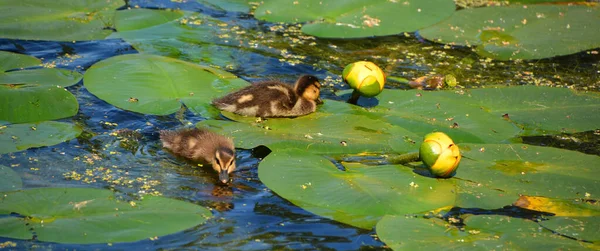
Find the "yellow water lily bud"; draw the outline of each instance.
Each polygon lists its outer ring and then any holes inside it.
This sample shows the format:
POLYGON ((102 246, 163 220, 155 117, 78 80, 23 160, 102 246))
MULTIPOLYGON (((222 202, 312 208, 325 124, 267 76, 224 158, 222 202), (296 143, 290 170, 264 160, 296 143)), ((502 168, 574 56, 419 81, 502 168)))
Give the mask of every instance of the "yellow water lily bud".
POLYGON ((449 177, 458 167, 461 157, 459 148, 452 140, 449 136, 442 132, 436 132, 425 135, 423 142, 420 147, 419 154, 420 158, 432 174, 438 177, 449 177))
POLYGON ((379 94, 383 90, 385 82, 385 75, 381 69, 375 64, 371 62, 365 61, 359 61, 350 64, 346 66, 344 70, 342 75, 344 81, 350 85, 353 89, 359 92, 362 96, 369 97, 373 97, 379 94))

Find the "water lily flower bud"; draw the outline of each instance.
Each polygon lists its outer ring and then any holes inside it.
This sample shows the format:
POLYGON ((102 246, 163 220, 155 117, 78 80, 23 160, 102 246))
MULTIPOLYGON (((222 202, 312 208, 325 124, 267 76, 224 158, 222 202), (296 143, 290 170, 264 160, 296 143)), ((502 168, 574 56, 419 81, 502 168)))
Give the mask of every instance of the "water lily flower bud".
POLYGON ((365 97, 373 97, 379 94, 383 90, 385 82, 385 75, 381 69, 375 64, 371 62, 365 61, 359 61, 350 64, 346 66, 343 72, 343 80, 347 83, 356 91, 361 95, 365 97))
POLYGON ((420 158, 432 174, 438 177, 447 177, 451 176, 458 166, 461 158, 459 148, 452 140, 449 136, 442 132, 435 132, 426 135, 422 144, 421 144, 419 152, 420 158))

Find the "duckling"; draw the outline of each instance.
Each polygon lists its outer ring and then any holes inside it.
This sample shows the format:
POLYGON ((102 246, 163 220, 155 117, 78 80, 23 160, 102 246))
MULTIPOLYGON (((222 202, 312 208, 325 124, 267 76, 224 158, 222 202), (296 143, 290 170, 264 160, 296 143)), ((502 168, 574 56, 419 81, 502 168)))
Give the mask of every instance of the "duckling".
POLYGON ((235 162, 235 148, 232 140, 228 138, 205 129, 193 128, 195 129, 183 129, 176 131, 170 131, 164 130, 160 131, 160 138, 164 148, 168 149, 175 155, 189 159, 193 161, 207 164, 211 164, 213 169, 219 174, 219 180, 223 183, 229 182, 229 174, 234 171, 236 167, 235 162))
POLYGON ((227 111, 246 116, 265 117, 294 117, 306 115, 315 111, 318 104, 322 103, 319 97, 321 85, 317 78, 311 75, 303 75, 298 79, 293 87, 288 84, 273 80, 255 83, 249 86, 220 98, 213 100, 212 104, 221 110, 227 111))

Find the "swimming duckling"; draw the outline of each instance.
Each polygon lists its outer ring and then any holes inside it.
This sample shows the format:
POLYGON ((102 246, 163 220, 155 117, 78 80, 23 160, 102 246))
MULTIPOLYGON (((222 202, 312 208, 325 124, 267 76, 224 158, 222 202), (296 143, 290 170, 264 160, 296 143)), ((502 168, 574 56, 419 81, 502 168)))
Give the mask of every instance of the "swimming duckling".
POLYGON ((229 174, 234 171, 236 167, 235 162, 235 148, 232 140, 228 138, 212 132, 206 129, 201 129, 195 128, 193 129, 183 129, 176 131, 170 131, 164 130, 160 131, 160 138, 163 144, 163 147, 169 150, 175 155, 183 157, 194 161, 212 165, 212 167, 219 175, 219 180, 223 183, 229 182, 229 174))
POLYGON ((221 110, 227 111, 242 115, 260 117, 295 117, 309 114, 315 111, 318 104, 322 103, 319 97, 321 85, 317 78, 311 75, 303 75, 298 79, 293 87, 282 82, 273 80, 255 83, 238 91, 229 94, 223 97, 213 100, 212 104, 221 110))

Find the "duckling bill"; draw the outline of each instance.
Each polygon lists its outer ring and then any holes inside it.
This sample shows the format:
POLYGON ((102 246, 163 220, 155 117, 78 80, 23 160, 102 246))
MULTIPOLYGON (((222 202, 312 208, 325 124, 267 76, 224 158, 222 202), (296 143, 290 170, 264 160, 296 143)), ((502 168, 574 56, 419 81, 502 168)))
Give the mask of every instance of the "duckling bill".
POLYGON ((229 174, 234 171, 236 167, 235 162, 235 148, 232 140, 228 138, 205 129, 193 128, 195 129, 181 129, 176 131, 160 130, 160 138, 164 148, 168 149, 172 154, 197 162, 207 164, 211 164, 213 169, 219 174, 219 180, 223 183, 229 182, 229 174))
POLYGON ((293 87, 288 84, 278 81, 273 80, 260 82, 256 83, 220 98, 213 100, 212 104, 220 110, 227 111, 246 116, 263 117, 294 117, 306 115, 316 111, 317 105, 323 102, 319 99, 321 85, 317 78, 311 75, 303 75, 298 79, 293 87))

